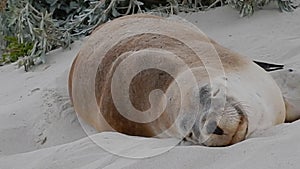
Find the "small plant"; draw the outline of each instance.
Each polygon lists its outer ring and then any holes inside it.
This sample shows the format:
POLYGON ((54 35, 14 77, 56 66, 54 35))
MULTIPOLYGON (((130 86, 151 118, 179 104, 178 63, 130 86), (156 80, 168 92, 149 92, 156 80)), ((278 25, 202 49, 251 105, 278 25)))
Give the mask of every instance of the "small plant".
POLYGON ((8 45, 6 49, 5 48, 5 53, 4 53, 2 58, 0 61, 0 62, 7 63, 14 62, 18 60, 19 58, 29 56, 31 53, 33 46, 34 45, 30 42, 26 42, 22 43, 18 42, 18 41, 17 37, 12 37, 8 36, 4 38, 8 43, 8 45))

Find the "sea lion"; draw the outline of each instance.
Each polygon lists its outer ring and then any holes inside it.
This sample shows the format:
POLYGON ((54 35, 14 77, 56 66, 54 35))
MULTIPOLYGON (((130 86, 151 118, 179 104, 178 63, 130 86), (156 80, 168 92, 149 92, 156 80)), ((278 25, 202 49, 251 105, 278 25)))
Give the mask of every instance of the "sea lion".
POLYGON ((292 122, 296 120, 300 119, 300 73, 297 69, 291 68, 285 68, 281 70, 274 71, 270 73, 273 78, 274 79, 281 90, 284 100, 286 108, 286 117, 285 121, 288 122, 292 122))
POLYGON ((210 146, 224 146, 233 144, 243 140, 256 130, 263 129, 284 122, 285 118, 285 105, 279 88, 271 76, 249 59, 225 48, 205 36, 198 28, 186 21, 179 19, 165 19, 160 17, 148 15, 132 15, 116 19, 103 25, 91 35, 78 54, 72 65, 69 77, 69 91, 76 113, 99 131, 117 131, 125 134, 149 137, 173 137, 187 140, 195 144, 210 146))

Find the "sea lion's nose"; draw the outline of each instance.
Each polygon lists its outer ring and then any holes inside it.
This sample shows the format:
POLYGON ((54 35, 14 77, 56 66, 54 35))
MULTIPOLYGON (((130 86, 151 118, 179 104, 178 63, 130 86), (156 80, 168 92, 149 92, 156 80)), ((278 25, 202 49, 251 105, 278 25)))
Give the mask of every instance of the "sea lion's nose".
POLYGON ((208 134, 210 134, 223 135, 224 133, 224 131, 217 125, 216 121, 211 121, 207 124, 206 129, 208 134))

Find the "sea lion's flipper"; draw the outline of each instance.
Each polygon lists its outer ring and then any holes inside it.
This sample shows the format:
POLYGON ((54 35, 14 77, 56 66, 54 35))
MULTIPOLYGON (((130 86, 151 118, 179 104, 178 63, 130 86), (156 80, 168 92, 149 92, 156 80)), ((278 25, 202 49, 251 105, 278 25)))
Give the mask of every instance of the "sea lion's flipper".
POLYGON ((268 72, 282 69, 284 68, 284 65, 282 64, 276 64, 264 62, 255 60, 252 61, 261 67, 268 72))
POLYGON ((300 74, 299 70, 292 68, 288 68, 288 67, 282 70, 271 72, 270 74, 276 82, 280 89, 281 89, 283 97, 285 102, 286 112, 286 122, 292 122, 296 120, 300 119, 300 74))

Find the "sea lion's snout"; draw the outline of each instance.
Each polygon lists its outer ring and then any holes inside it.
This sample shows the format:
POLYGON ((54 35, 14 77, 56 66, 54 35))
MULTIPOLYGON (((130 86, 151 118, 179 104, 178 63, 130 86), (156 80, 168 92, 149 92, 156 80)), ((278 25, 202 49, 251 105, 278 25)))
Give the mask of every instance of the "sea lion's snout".
POLYGON ((212 121, 210 122, 209 122, 206 128, 208 134, 224 135, 222 134, 224 134, 224 130, 219 127, 216 122, 217 121, 212 121))
POLYGON ((208 111, 206 111, 203 117, 204 124, 201 130, 202 138, 202 143, 207 146, 224 146, 233 144, 241 141, 245 139, 247 133, 248 127, 248 121, 245 110, 244 110, 242 105, 234 100, 233 98, 227 96, 225 105, 224 109, 218 108, 218 105, 211 105, 208 111))
POLYGON ((248 123, 246 112, 241 103, 232 97, 228 96, 227 93, 223 92, 219 88, 213 89, 215 88, 209 85, 205 85, 204 87, 200 88, 199 97, 200 95, 200 102, 202 109, 190 133, 186 137, 185 139, 196 144, 203 144, 207 146, 224 146, 233 144, 241 141, 245 139, 247 133, 248 123))

